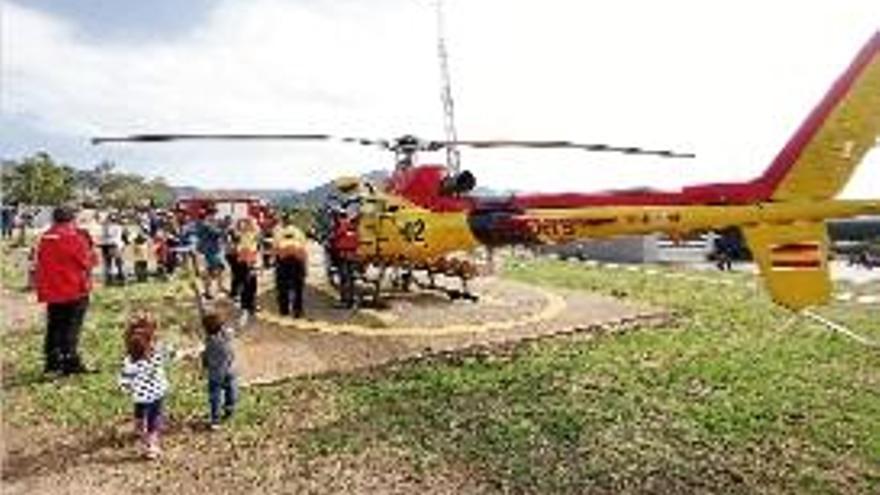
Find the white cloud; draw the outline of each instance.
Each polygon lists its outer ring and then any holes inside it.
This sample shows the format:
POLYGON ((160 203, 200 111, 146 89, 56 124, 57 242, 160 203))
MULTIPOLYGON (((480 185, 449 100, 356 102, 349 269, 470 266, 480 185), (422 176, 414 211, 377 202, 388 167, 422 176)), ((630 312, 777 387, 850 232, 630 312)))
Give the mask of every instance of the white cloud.
MULTIPOLYGON (((572 152, 474 151, 465 153, 465 166, 474 170, 482 184, 498 188, 582 190, 638 186, 675 187, 694 181, 740 180, 759 174, 860 46, 880 25, 880 5, 874 0, 827 2, 776 2, 622 1, 618 2, 447 0, 447 22, 459 134, 464 137, 552 138, 696 151, 697 160, 673 161, 572 152)), ((3 9, 3 112, 51 132, 86 138, 93 135, 144 132, 317 132, 388 137, 407 132, 438 138, 442 130, 432 1, 424 0, 305 2, 259 0, 223 2, 204 25, 173 41, 139 45, 86 43, 64 21, 11 4, 3 9)), ((258 145, 190 143, 169 145, 113 146, 88 149, 89 159, 113 158, 125 166, 168 176, 176 181, 216 186, 307 187, 335 175, 385 166, 391 157, 374 150, 330 144, 267 143, 258 145)), ((860 169, 847 196, 875 196, 880 183, 880 157, 875 152, 860 169)))

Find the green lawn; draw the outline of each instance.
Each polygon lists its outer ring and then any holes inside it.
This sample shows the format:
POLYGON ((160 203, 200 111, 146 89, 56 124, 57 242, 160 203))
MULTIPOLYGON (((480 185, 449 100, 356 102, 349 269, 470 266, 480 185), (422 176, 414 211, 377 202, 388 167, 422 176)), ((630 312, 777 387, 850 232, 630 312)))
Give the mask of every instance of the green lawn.
MULTIPOLYGON (((680 316, 672 326, 586 340, 560 339, 531 346, 511 356, 468 356, 455 363, 426 362, 344 380, 340 392, 346 413, 338 423, 313 433, 308 442, 322 453, 363 448, 374 442, 389 442, 414 451, 418 460, 463 463, 484 473, 493 484, 504 490, 545 492, 616 491, 750 493, 757 491, 801 493, 880 493, 880 354, 806 323, 779 330, 788 317, 748 284, 748 275, 720 275, 735 282, 731 287, 546 261, 510 267, 507 275, 520 280, 644 300, 674 308, 680 316)), ((838 319, 856 325, 859 330, 880 339, 880 311, 864 307, 831 308, 838 319)))
MULTIPOLYGON (((512 352, 475 354, 426 361, 341 377, 293 381, 249 390, 230 436, 273 436, 271 415, 297 414, 298 403, 289 398, 311 388, 332 395, 335 421, 299 433, 290 448, 309 459, 390 446, 408 452, 414 470, 437 466, 465 466, 491 486, 503 491, 551 493, 573 492, 880 493, 880 353, 803 322, 781 329, 789 316, 749 284, 752 277, 740 274, 706 274, 731 279, 730 286, 552 261, 508 265, 507 276, 534 283, 593 291, 673 308, 678 316, 671 325, 591 338, 567 337, 524 346, 512 352)), ((115 374, 122 355, 121 328, 132 298, 161 312, 167 340, 177 339, 192 323, 192 312, 162 293, 168 285, 147 285, 97 292, 85 333, 84 352, 102 368, 102 373, 50 384, 39 381, 40 331, 4 333, 0 342, 7 371, 4 375, 4 423, 20 429, 45 421, 79 431, 128 417, 129 400, 115 388, 115 374)), ((173 367, 174 392, 169 409, 177 420, 201 420, 205 413, 204 394, 195 363, 185 362, 173 367)), ((880 340, 880 308, 835 305, 822 312, 880 340)), ((269 469, 272 459, 254 469, 269 469)))

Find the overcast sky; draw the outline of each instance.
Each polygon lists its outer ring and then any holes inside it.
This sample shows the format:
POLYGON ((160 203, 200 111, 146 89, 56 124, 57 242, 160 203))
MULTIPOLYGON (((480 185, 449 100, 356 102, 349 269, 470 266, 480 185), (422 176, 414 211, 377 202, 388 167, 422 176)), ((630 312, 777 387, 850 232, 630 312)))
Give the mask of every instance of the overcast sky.
MULTIPOLYGON (((214 187, 306 188, 338 175, 389 167, 392 157, 371 148, 331 143, 199 143, 90 146, 90 136, 156 132, 302 132, 377 137, 414 133, 427 138, 443 138, 433 0, 130 0, 6 0, 2 5, 2 86, 0 90, 0 157, 15 158, 43 149, 74 166, 87 167, 108 158, 127 170, 166 177, 174 183, 214 187)), ((447 31, 458 132, 461 138, 564 139, 695 152, 694 160, 667 160, 570 151, 468 151, 462 161, 485 187, 528 190, 588 190, 643 186, 672 189, 690 183, 749 179, 761 172, 865 41, 880 28, 880 0, 706 2, 702 1, 446 0, 447 31)), ((845 197, 877 197, 880 190, 880 152, 876 148, 858 171, 845 197)))

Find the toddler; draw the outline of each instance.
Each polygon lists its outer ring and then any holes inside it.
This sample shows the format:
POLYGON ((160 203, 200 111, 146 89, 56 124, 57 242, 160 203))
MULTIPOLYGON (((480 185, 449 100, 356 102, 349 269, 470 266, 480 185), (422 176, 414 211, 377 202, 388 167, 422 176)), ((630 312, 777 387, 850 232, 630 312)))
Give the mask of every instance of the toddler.
POLYGON ((147 281, 149 273, 149 241, 145 233, 139 232, 134 240, 132 251, 133 255, 136 280, 141 283, 147 281))
POLYGON ((233 414, 237 397, 237 380, 234 368, 234 354, 232 346, 232 341, 234 330, 230 325, 224 323, 219 313, 213 309, 204 309, 202 316, 202 321, 205 332, 205 341, 202 356, 202 362, 208 381, 208 391, 210 414, 210 429, 219 429, 221 402, 223 410, 223 419, 229 418, 233 414))
POLYGON ((119 378, 119 385, 130 394, 134 404, 134 412, 136 431, 140 434, 147 459, 154 459, 160 456, 159 434, 163 413, 163 401, 170 387, 165 372, 165 364, 171 357, 168 349, 158 344, 156 336, 157 326, 155 320, 147 315, 137 315, 130 321, 125 336, 126 354, 119 378))

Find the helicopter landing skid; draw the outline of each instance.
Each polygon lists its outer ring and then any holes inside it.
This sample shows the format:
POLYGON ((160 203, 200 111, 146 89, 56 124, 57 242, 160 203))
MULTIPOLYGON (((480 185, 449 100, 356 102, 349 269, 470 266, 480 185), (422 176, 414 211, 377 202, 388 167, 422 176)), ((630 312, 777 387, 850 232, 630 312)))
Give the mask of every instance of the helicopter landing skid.
POLYGON ((412 279, 415 284, 421 289, 441 292, 448 296, 452 300, 467 300, 475 303, 479 301, 479 296, 471 292, 467 286, 467 279, 461 277, 462 289, 453 289, 438 285, 435 278, 434 274, 429 272, 428 275, 429 279, 428 283, 421 282, 415 278, 412 279))
POLYGON ((373 266, 379 271, 370 276, 365 269, 356 270, 355 277, 355 307, 368 307, 378 309, 387 308, 388 304, 384 297, 390 292, 410 293, 413 287, 423 290, 442 293, 452 301, 463 300, 474 302, 479 302, 480 297, 469 290, 467 278, 461 277, 461 288, 452 288, 437 284, 436 279, 436 273, 427 271, 428 281, 421 281, 411 269, 400 271, 396 270, 389 272, 392 267, 386 266, 373 266), (390 274, 390 286, 386 286, 384 282, 389 279, 390 274))
POLYGON ((479 296, 475 294, 465 291, 454 289, 447 289, 446 293, 452 301, 460 299, 467 300, 474 303, 479 302, 479 296))

